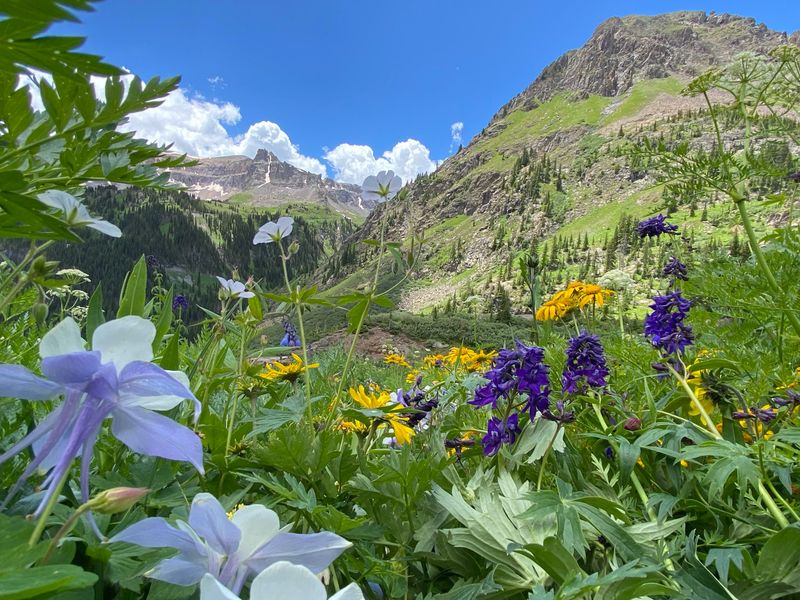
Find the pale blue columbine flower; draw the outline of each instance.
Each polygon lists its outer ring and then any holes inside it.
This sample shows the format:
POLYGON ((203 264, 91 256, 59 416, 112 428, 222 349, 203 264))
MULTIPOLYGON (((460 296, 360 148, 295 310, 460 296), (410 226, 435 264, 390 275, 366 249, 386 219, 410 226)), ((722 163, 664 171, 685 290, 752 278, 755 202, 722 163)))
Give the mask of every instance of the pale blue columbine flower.
POLYGON ((253 244, 267 244, 278 241, 287 237, 292 233, 294 220, 290 217, 282 216, 275 222, 270 221, 261 226, 258 230, 253 239, 253 244))
POLYGON ((104 220, 92 217, 84 205, 76 198, 70 194, 57 190, 49 190, 37 196, 40 201, 50 207, 56 209, 57 216, 62 219, 70 226, 76 227, 85 226, 96 230, 106 235, 117 238, 122 236, 121 230, 115 225, 104 220))
POLYGON ((227 298, 237 299, 238 298, 247 299, 255 296, 254 292, 247 291, 245 284, 241 282, 231 279, 227 279, 217 276, 217 278, 222 288, 221 294, 227 298))
POLYGON ((321 572, 351 544, 334 533, 294 534, 281 529, 277 514, 263 505, 250 505, 239 508, 229 518, 225 510, 215 497, 204 492, 194 496, 187 523, 178 519, 176 528, 160 517, 148 518, 132 525, 110 539, 110 542, 126 542, 150 548, 168 547, 180 550, 176 556, 162 561, 145 575, 152 578, 179 585, 192 585, 198 583, 207 572, 234 594, 239 593, 248 577, 280 561, 288 561, 305 567, 316 573, 321 572))
MULTIPOLYGON (((325 588, 317 576, 307 568, 284 561, 280 561, 270 566, 255 577, 250 589, 250 600, 363 600, 364 596, 359 588, 353 583, 328 598, 325 588)), ((209 574, 205 574, 202 579, 200 586, 200 600, 240 600, 239 596, 232 592, 209 574)))
POLYGON ((400 177, 395 175, 393 171, 380 171, 377 175, 368 176, 364 181, 362 185, 362 199, 380 202, 391 200, 399 191, 402 187, 402 181, 400 177))
POLYGON ((42 485, 45 492, 35 514, 40 514, 77 457, 82 456, 80 482, 83 502, 87 502, 89 493, 89 468, 95 443, 103 421, 112 417, 111 433, 136 453, 189 462, 203 473, 201 442, 195 432, 154 411, 169 410, 188 398, 195 402, 195 418, 199 417, 200 404, 188 388, 188 378, 181 372, 169 372, 151 363, 155 327, 150 321, 136 316, 128 316, 99 325, 93 334, 91 350, 87 350, 77 322, 68 317, 47 333, 40 342, 41 368, 44 378, 19 365, 0 365, 0 396, 39 401, 63 397, 63 401, 31 432, 0 456, 0 464, 26 448, 32 447, 34 456, 17 483, 8 491, 6 503, 13 497, 28 478, 38 469, 49 472, 42 485))

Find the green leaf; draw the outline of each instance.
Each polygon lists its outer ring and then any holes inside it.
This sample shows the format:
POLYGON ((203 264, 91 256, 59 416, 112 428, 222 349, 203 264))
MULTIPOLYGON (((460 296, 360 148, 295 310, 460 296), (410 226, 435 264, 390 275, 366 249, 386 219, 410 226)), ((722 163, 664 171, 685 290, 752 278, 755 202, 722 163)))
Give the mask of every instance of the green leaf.
POLYGON ((177 333, 173 333, 170 338, 168 343, 158 364, 165 370, 180 370, 180 343, 180 338, 177 333))
POLYGON ((556 537, 547 537, 542 544, 528 544, 523 547, 531 556, 537 564, 545 570, 560 587, 566 581, 576 576, 585 576, 585 572, 581 568, 576 560, 566 549, 556 537))
POLYGON ((0 571, 0 600, 21 600, 63 591, 86 588, 93 585, 97 580, 97 575, 86 572, 79 567, 72 565, 53 565, 14 570, 0 571))
POLYGON ((145 256, 143 255, 126 278, 121 294, 117 318, 131 315, 140 316, 144 316, 144 311, 146 299, 147 283, 147 266, 145 256))
POLYGON ((102 306, 103 302, 102 283, 99 283, 92 294, 89 301, 88 305, 86 321, 86 335, 87 339, 91 340, 94 332, 98 326, 104 323, 105 319, 102 306))
POLYGON ((771 537, 763 547, 759 554, 757 570, 760 579, 766 580, 781 581, 794 585, 800 586, 800 528, 794 527, 786 527, 771 537))
POLYGON ((160 313, 156 322, 156 332, 152 346, 154 354, 158 349, 164 336, 170 329, 173 319, 173 314, 172 303, 174 295, 174 286, 171 286, 164 298, 162 303, 160 313))

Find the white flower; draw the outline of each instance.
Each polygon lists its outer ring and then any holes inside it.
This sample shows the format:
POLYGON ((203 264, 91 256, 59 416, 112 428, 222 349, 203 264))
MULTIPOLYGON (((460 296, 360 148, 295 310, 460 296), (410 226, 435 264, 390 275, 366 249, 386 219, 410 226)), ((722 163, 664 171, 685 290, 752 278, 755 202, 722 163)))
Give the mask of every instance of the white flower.
POLYGON ((371 200, 380 202, 391 200, 398 192, 402 186, 402 179, 395 175, 393 171, 380 171, 376 176, 368 176, 364 181, 362 185, 362 196, 364 200, 371 200))
POLYGON ((292 231, 294 220, 290 217, 283 216, 279 218, 276 223, 271 221, 266 223, 260 227, 253 239, 253 244, 266 244, 278 241, 290 235, 292 231))
POLYGON ((75 197, 65 192, 57 190, 50 190, 38 195, 38 198, 41 202, 53 208, 58 212, 62 213, 64 221, 71 226, 85 226, 96 230, 111 237, 119 238, 123 234, 118 227, 104 220, 95 218, 91 216, 83 204, 75 197))
MULTIPOLYGON (((350 584, 329 598, 322 583, 309 569, 284 561, 278 561, 263 571, 254 579, 250 589, 250 600, 363 600, 364 596, 360 589, 354 584, 350 584)), ((201 579, 200 592, 200 600, 240 600, 238 596, 229 590, 208 573, 201 579)))
POLYGON ((219 282, 223 289, 223 294, 227 297, 235 299, 238 298, 247 299, 255 296, 254 292, 247 291, 244 283, 231 279, 227 279, 217 276, 219 282))

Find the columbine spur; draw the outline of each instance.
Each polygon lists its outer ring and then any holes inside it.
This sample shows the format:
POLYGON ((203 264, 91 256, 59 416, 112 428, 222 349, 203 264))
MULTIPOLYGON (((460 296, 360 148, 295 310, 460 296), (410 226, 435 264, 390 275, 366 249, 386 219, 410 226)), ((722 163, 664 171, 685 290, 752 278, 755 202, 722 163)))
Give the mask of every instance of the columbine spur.
POLYGON ((376 175, 368 176, 362 184, 362 195, 363 199, 379 202, 388 201, 395 197, 402 187, 402 179, 390 170, 380 172, 376 175))
MULTIPOLYGON (((250 589, 250 600, 363 600, 364 596, 359 588, 354 584, 350 584, 329 598, 323 585, 315 575, 305 567, 295 565, 285 561, 280 561, 267 568, 254 579, 250 589)), ((202 577, 200 588, 200 600, 240 600, 239 596, 233 593, 208 573, 202 577)))
POLYGON ((195 585, 208 573, 234 594, 238 594, 249 576, 258 573, 280 561, 290 561, 317 573, 321 572, 351 544, 336 534, 328 532, 301 534, 288 533, 280 526, 277 514, 263 505, 254 504, 238 508, 229 516, 215 497, 205 492, 194 496, 187 523, 178 519, 176 528, 160 517, 147 518, 134 524, 112 537, 109 542, 126 542, 149 548, 173 548, 179 551, 176 556, 163 560, 146 574, 151 578, 179 585, 195 585))
POLYGON ((261 226, 258 230, 253 239, 253 244, 267 244, 278 241, 287 237, 292 233, 294 220, 290 217, 282 216, 275 222, 270 221, 261 226))
POLYGON ((90 461, 101 425, 108 418, 112 418, 111 433, 133 451, 141 454, 189 462, 203 473, 201 441, 193 431, 156 412, 172 409, 187 398, 195 403, 195 419, 199 416, 200 404, 188 388, 188 378, 181 372, 168 372, 151 363, 155 327, 150 321, 136 316, 128 316, 99 325, 92 336, 91 350, 87 350, 78 325, 72 318, 65 318, 42 338, 40 348, 42 378, 19 365, 0 365, 0 395, 34 401, 50 400, 61 396, 64 400, 31 432, 0 456, 0 464, 29 446, 35 455, 17 483, 8 491, 6 503, 12 498, 28 478, 38 469, 49 472, 42 485, 45 491, 35 515, 40 514, 47 502, 59 489, 75 458, 82 456, 80 480, 83 502, 88 501, 90 461))

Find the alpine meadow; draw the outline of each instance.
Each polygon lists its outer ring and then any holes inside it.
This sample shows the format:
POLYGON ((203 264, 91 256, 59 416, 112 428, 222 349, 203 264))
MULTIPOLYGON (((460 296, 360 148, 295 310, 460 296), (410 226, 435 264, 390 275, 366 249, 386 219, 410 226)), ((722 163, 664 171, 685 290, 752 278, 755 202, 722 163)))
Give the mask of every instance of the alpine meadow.
MULTIPOLYGON (((629 600, 640 599, 761 600, 800 598, 800 33, 781 33, 748 17, 709 10, 607 18, 579 48, 565 52, 462 142, 463 121, 451 124, 451 152, 441 161, 413 138, 375 158, 369 147, 344 142, 317 158, 304 155, 276 123, 263 121, 243 130, 237 106, 191 91, 179 77, 140 78, 127 61, 104 59, 67 28, 126 4, 120 0, 2 0, 0 12, 0 600, 629 600), (196 136, 177 135, 200 122, 196 136)), ((378 73, 347 84, 355 95, 402 84, 378 73)), ((376 128, 390 124, 368 111, 359 116, 376 128)))

